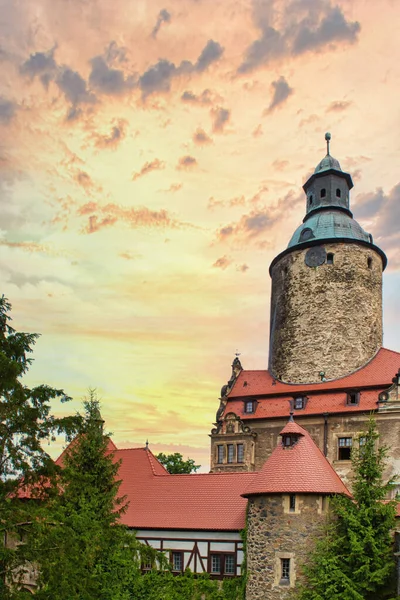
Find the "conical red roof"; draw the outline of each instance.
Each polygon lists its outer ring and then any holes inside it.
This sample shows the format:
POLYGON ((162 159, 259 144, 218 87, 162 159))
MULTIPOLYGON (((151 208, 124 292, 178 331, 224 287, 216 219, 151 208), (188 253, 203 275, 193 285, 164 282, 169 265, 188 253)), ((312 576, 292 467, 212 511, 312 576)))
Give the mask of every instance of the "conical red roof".
POLYGON ((280 442, 265 463, 262 469, 254 477, 249 486, 242 495, 246 497, 254 495, 280 493, 343 494, 351 496, 348 490, 323 454, 313 441, 308 432, 296 423, 290 420, 279 435, 298 435, 298 439, 292 446, 286 447, 280 442))

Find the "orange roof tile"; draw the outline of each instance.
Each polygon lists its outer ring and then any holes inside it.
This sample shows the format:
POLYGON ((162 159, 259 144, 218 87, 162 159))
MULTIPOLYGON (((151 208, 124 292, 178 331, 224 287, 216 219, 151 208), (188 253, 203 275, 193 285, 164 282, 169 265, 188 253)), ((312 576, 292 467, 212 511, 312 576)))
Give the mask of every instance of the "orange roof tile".
POLYGON ((381 348, 373 358, 363 367, 345 377, 328 381, 309 384, 295 384, 285 383, 275 379, 268 370, 243 370, 239 375, 228 397, 231 398, 285 394, 297 394, 305 392, 359 388, 380 386, 384 387, 390 385, 400 366, 400 353, 383 348, 381 348))
POLYGON ((286 447, 280 442, 265 463, 260 472, 254 475, 253 480, 245 491, 244 497, 263 494, 286 493, 335 494, 342 494, 351 495, 331 465, 313 441, 308 432, 297 424, 289 422, 280 433, 299 433, 299 438, 293 446, 286 447))
POLYGON ((169 475, 150 451, 142 448, 116 450, 115 459, 122 460, 118 478, 122 480, 119 493, 126 496, 130 504, 126 512, 120 517, 123 524, 136 529, 164 529, 225 530, 238 531, 245 526, 246 501, 241 495, 253 477, 255 473, 226 473, 179 475, 169 475))

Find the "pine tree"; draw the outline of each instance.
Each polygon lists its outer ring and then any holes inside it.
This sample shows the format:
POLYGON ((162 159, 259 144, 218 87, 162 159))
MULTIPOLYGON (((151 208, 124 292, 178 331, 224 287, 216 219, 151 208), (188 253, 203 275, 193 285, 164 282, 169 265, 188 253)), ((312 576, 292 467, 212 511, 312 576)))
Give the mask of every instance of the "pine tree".
POLYGON ((55 418, 51 413, 51 401, 58 400, 64 402, 70 399, 61 389, 55 389, 45 385, 29 388, 23 384, 22 379, 28 370, 32 360, 29 356, 39 336, 35 334, 17 332, 11 325, 11 305, 3 295, 0 299, 0 529, 1 541, 6 540, 6 544, 0 543, 0 597, 4 600, 18 594, 18 585, 9 586, 12 580, 17 584, 18 574, 23 575, 24 565, 19 546, 11 547, 20 532, 20 524, 27 524, 34 518, 35 502, 28 503, 18 500, 18 494, 21 484, 33 494, 41 497, 52 489, 49 484, 57 471, 53 461, 44 449, 42 443, 57 434, 64 433, 71 436, 75 431, 80 420, 75 417, 55 418))
POLYGON ((303 568, 308 583, 301 588, 298 597, 302 600, 379 600, 385 598, 385 590, 389 583, 394 570, 393 544, 392 531, 395 525, 395 502, 385 502, 392 482, 383 482, 383 475, 387 450, 383 447, 377 447, 379 440, 375 420, 371 417, 366 431, 358 437, 358 446, 353 451, 352 459, 353 467, 353 500, 340 495, 331 500, 331 510, 333 519, 326 529, 324 537, 319 540, 309 563, 303 568))
POLYGON ((124 600, 129 597, 129 582, 139 575, 139 546, 134 537, 120 522, 120 517, 127 505, 125 499, 118 496, 119 485, 118 476, 119 463, 114 460, 109 437, 103 434, 103 424, 95 392, 91 389, 89 397, 84 403, 85 411, 85 424, 83 432, 72 442, 65 452, 63 469, 60 481, 60 493, 46 509, 41 520, 36 523, 29 550, 30 559, 37 562, 39 574, 36 598, 40 600, 124 600))

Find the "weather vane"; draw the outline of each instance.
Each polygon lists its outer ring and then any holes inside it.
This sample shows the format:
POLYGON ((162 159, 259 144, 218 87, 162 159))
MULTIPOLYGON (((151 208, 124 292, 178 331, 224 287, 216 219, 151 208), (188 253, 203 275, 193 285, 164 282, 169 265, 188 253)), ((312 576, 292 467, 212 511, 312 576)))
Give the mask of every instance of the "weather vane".
POLYGON ((330 153, 330 147, 331 133, 327 132, 325 134, 325 139, 327 143, 327 155, 331 154, 330 153))

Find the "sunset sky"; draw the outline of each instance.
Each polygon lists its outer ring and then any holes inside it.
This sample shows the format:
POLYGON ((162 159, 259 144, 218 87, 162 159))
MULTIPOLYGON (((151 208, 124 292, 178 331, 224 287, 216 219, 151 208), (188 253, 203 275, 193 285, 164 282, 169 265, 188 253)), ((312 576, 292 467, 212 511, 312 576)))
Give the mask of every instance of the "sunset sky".
POLYGON ((324 131, 332 132, 331 153, 354 179, 351 203, 356 218, 388 255, 389 265, 384 276, 384 346, 400 351, 400 225, 400 3, 393 0, 342 0, 83 0, 0 0, 0 272, 2 291, 12 304, 15 328, 40 334, 27 384, 47 383, 64 389, 75 401, 66 408, 75 412, 90 385, 98 390, 107 427, 118 447, 143 446, 147 438, 153 451, 180 452, 208 467, 209 438, 221 386, 230 378, 230 365, 237 349, 245 369, 267 367, 270 282, 267 268, 276 254, 283 250, 306 210, 302 184, 325 153, 324 131))

